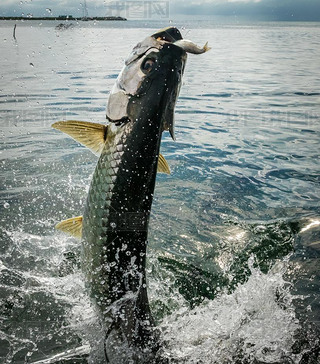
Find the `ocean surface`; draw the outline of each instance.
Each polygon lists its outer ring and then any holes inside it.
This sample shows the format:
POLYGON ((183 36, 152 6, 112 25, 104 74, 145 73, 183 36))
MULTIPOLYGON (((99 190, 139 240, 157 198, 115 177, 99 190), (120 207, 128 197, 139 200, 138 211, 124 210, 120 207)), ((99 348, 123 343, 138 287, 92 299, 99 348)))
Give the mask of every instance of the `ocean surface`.
MULTIPOLYGON (((202 55, 189 55, 176 112, 176 142, 164 133, 161 150, 171 168, 171 175, 158 175, 149 233, 148 258, 148 288, 152 309, 164 341, 163 354, 171 363, 227 364, 320 363, 320 191, 319 187, 320 77, 320 23, 265 23, 249 24, 182 21, 176 23, 185 38, 191 39, 201 45, 208 41, 212 51, 202 55)), ((54 22, 19 22, 13 39, 13 21, 0 21, 0 155, 1 159, 0 224, 0 363, 97 363, 89 354, 91 346, 103 337, 96 314, 87 296, 79 264, 80 242, 55 230, 54 225, 61 220, 81 214, 97 159, 90 151, 51 127, 55 121, 71 119, 105 123, 106 100, 125 59, 135 44, 168 23, 138 21, 76 24, 67 30, 57 30, 54 22)))

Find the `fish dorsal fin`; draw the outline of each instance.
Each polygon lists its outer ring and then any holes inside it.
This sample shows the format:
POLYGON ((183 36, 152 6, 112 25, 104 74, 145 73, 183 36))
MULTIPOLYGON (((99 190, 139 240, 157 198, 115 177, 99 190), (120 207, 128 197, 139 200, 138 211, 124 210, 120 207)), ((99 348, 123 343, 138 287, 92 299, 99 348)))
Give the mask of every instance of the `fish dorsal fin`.
POLYGON ((170 170, 170 168, 166 160, 162 154, 159 154, 158 162, 157 171, 158 172, 169 174, 171 173, 170 170))
POLYGON ((62 221, 56 225, 56 229, 60 230, 73 236, 79 238, 81 238, 82 234, 82 220, 83 220, 82 216, 77 216, 79 217, 75 217, 65 220, 62 221))
POLYGON ((68 120, 70 121, 60 121, 53 124, 52 127, 63 132, 67 134, 77 141, 90 149, 95 155, 100 155, 103 148, 106 140, 107 130, 107 126, 102 124, 80 121, 68 120))

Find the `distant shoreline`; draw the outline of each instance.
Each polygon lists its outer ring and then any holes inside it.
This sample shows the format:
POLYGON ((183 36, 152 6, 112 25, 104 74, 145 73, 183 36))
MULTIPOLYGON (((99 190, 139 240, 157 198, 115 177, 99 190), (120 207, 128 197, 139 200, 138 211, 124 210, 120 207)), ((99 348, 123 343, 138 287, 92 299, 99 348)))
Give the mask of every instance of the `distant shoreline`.
POLYGON ((55 21, 66 21, 64 20, 73 21, 125 21, 128 19, 118 16, 98 17, 89 17, 85 18, 81 17, 63 16, 53 17, 15 17, 9 16, 7 17, 0 17, 0 20, 25 20, 27 21, 31 20, 35 20, 48 21, 46 20, 55 21))

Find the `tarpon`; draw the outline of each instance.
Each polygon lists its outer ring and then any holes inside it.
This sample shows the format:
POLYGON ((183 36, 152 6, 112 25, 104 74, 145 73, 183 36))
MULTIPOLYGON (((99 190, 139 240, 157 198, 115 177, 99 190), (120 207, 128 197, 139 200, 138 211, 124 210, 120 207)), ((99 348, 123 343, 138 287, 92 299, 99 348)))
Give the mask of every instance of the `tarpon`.
POLYGON ((174 108, 179 92, 183 73, 188 52, 197 54, 202 53, 209 49, 206 44, 202 49, 190 41, 183 40, 178 28, 170 27, 155 33, 136 45, 127 60, 109 96, 107 107, 108 126, 80 121, 67 121, 54 123, 53 127, 68 134, 100 156, 93 176, 84 210, 83 216, 68 219, 58 224, 56 228, 82 238, 82 266, 86 279, 89 292, 100 313, 106 334, 105 343, 106 360, 112 363, 151 363, 159 347, 159 343, 149 306, 146 285, 146 275, 145 270, 148 227, 157 171, 170 173, 168 164, 159 152, 162 132, 167 129, 174 139, 174 108))

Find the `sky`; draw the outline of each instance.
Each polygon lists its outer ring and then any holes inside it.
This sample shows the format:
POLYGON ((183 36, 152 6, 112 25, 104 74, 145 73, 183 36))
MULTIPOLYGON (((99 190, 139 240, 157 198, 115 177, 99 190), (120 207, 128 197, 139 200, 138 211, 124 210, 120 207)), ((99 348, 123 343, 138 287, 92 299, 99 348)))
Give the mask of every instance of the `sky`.
MULTIPOLYGON (((320 21, 320 0, 200 0, 198 1, 192 0, 86 0, 89 16, 96 16, 119 15, 130 17, 134 17, 134 14, 142 14, 142 9, 147 1, 151 5, 153 10, 148 12, 148 18, 156 18, 160 17, 169 18, 176 15, 211 16, 238 17, 255 20, 316 21, 320 21)), ((83 4, 84 0, 0 0, 0 16, 26 16, 30 14, 34 16, 53 16, 64 15, 83 16, 83 4)))

